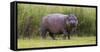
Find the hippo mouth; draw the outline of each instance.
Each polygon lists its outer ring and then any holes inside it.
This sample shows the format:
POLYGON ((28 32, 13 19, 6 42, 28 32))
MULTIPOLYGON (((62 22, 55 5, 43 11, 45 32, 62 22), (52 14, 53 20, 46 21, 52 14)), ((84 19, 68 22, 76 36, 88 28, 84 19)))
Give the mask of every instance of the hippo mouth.
POLYGON ((71 27, 75 27, 77 25, 73 24, 70 24, 71 27))

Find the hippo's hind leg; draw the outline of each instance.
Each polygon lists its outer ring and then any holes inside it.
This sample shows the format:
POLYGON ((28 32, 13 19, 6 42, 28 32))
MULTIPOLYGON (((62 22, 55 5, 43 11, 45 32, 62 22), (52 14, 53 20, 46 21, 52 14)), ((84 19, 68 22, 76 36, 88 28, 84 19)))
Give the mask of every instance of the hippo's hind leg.
POLYGON ((40 34, 44 40, 45 38, 46 40, 46 36, 47 30, 46 29, 42 27, 40 30, 40 34))
POLYGON ((49 32, 50 37, 54 40, 56 40, 53 33, 49 32))

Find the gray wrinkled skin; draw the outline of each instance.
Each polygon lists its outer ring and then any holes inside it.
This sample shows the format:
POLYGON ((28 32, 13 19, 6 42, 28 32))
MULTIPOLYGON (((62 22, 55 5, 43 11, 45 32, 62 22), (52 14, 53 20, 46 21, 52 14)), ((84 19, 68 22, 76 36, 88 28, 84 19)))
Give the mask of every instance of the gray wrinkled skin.
POLYGON ((55 38, 54 34, 63 34, 63 39, 67 39, 66 38, 67 35, 69 40, 70 38, 70 34, 75 31, 78 23, 77 17, 75 15, 71 14, 67 15, 61 14, 50 14, 48 15, 43 17, 41 24, 40 32, 43 39, 47 38, 46 37, 46 33, 49 32, 49 34, 51 37, 51 38, 55 40, 55 38))

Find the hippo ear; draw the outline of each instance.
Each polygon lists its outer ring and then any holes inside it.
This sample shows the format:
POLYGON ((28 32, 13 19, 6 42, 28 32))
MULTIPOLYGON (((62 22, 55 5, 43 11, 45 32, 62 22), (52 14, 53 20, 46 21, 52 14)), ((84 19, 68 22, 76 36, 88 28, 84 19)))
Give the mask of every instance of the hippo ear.
POLYGON ((72 17, 70 16, 75 16, 75 14, 70 14, 67 16, 72 17))
POLYGON ((74 14, 70 14, 67 16, 71 17, 72 16, 77 16, 74 14))

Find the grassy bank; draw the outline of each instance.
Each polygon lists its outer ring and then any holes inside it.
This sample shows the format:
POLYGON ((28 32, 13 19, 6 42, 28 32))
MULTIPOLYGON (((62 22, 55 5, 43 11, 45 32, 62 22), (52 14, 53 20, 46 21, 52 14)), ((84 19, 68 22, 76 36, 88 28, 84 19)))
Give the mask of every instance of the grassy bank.
POLYGON ((60 46, 66 46, 79 45, 85 45, 92 44, 96 44, 96 37, 94 36, 90 36, 92 37, 71 37, 71 40, 66 40, 68 39, 64 40, 60 39, 58 40, 53 40, 49 39, 43 40, 39 38, 35 39, 29 39, 31 40, 27 39, 18 39, 18 48, 34 48, 43 47, 47 47, 60 46))

